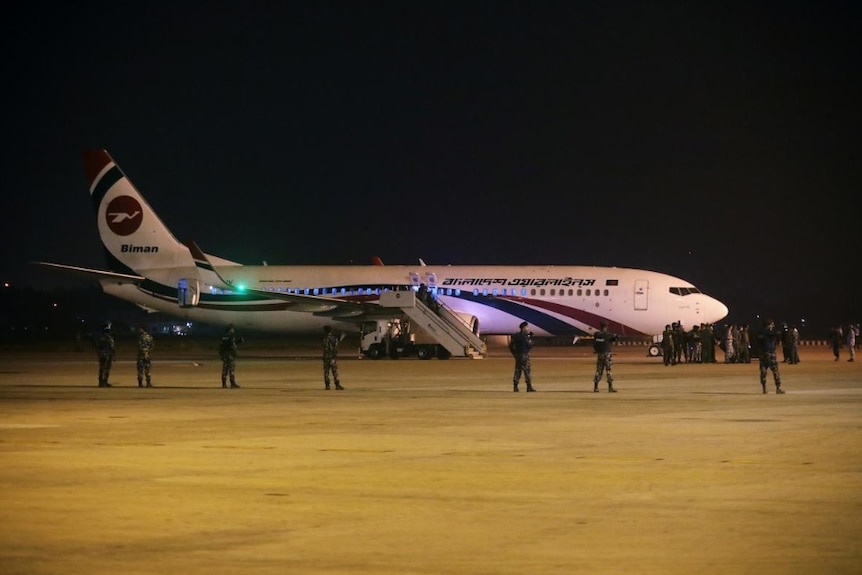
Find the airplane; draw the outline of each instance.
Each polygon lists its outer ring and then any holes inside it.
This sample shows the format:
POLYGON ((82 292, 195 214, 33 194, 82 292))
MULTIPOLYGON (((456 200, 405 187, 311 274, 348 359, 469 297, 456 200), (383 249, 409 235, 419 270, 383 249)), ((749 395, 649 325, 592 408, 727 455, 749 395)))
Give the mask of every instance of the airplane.
POLYGON ((536 337, 587 337, 600 329, 600 323, 607 323, 609 330, 622 336, 655 336, 676 320, 685 326, 718 322, 728 314, 727 306, 679 277, 642 269, 591 266, 429 265, 420 259, 418 265, 384 265, 378 257, 372 265, 244 265, 203 252, 196 244, 179 242, 106 150, 100 149, 84 153, 84 166, 109 269, 101 270, 48 262, 36 263, 95 276, 107 294, 132 302, 145 310, 163 313, 193 322, 285 334, 320 334, 324 325, 357 332, 362 321, 392 317, 394 310, 380 306, 382 295, 395 291, 427 291, 437 301, 467 322, 475 335, 512 335, 525 320, 536 337))

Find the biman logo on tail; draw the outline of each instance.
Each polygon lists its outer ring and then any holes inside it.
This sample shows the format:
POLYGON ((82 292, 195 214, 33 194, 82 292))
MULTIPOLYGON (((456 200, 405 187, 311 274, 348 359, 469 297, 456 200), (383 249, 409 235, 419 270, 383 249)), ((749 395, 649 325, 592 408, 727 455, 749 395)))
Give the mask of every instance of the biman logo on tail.
POLYGON ((137 200, 129 196, 118 196, 109 203, 106 210, 106 222, 109 229, 118 236, 128 236, 138 230, 142 223, 143 218, 141 206, 137 200))

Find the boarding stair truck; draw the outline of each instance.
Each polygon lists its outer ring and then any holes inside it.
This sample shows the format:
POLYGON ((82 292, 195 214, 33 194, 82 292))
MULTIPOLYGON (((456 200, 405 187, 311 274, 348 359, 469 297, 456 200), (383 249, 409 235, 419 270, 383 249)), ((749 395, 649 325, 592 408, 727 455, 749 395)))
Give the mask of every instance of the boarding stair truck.
POLYGON ((463 317, 435 299, 421 301, 413 290, 382 292, 378 304, 384 308, 390 308, 395 312, 391 319, 364 322, 361 327, 360 352, 367 357, 377 359, 384 357, 394 358, 414 355, 422 359, 460 357, 483 358, 487 351, 486 344, 475 331, 476 322, 463 317))
POLYGON ((429 359, 436 357, 447 360, 452 355, 444 348, 438 348, 439 344, 420 332, 411 332, 409 319, 405 317, 394 317, 390 319, 371 320, 363 322, 360 326, 360 350, 363 355, 371 359, 379 359, 387 357, 394 359, 405 357, 415 356, 421 359, 429 359))

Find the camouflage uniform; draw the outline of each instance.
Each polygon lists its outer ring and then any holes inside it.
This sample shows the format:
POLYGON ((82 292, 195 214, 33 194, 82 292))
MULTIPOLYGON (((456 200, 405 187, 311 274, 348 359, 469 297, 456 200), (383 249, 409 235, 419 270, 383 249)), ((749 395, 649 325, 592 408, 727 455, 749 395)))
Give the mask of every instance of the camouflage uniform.
POLYGON ((758 334, 759 366, 760 381, 763 393, 767 394, 766 387, 767 370, 771 370, 773 374, 777 394, 783 394, 784 392, 781 388, 781 379, 776 354, 776 346, 781 340, 781 334, 775 330, 774 323, 768 322, 764 330, 758 334))
POLYGON ((532 334, 526 330, 528 323, 524 322, 520 326, 520 331, 512 335, 509 346, 510 351, 515 359, 515 364, 513 376, 513 392, 519 392, 518 387, 522 372, 523 373, 528 392, 534 392, 535 390, 532 385, 530 351, 533 345, 532 334))
POLYGON ((323 345, 323 370, 325 389, 330 390, 330 373, 335 385, 336 391, 345 389, 341 386, 338 373, 337 362, 338 345, 344 338, 344 333, 339 337, 333 334, 328 326, 324 327, 325 335, 322 341, 323 345))
POLYGON ((142 325, 139 331, 137 359, 136 363, 137 371, 137 379, 138 387, 142 387, 145 380, 146 387, 152 387, 151 382, 151 365, 150 352, 154 346, 154 339, 146 330, 142 325))
POLYGON ((103 328, 103 332, 97 342, 97 346, 99 361, 99 387, 111 387, 108 381, 110 374, 113 359, 116 349, 115 341, 111 334, 109 326, 103 328))
POLYGON ((725 346, 724 353, 725 351, 725 356, 724 363, 733 363, 737 362, 737 358, 735 353, 734 344, 734 339, 733 335, 732 326, 728 325, 726 329, 724 338, 725 346))
POLYGON ((219 354, 223 364, 221 378, 222 387, 226 389, 229 378, 231 388, 236 388, 240 387, 236 382, 235 373, 237 350, 239 344, 243 342, 243 338, 236 338, 234 327, 230 324, 221 339, 219 349, 219 354))
POLYGON ((703 363, 702 354, 702 339, 699 325, 694 325, 692 329, 688 334, 689 350, 689 361, 693 363, 703 363))
MULTIPOLYGON (((603 323, 600 331, 596 332, 594 336, 594 350, 597 355, 596 368, 596 372, 593 380, 594 386, 594 392, 598 392, 598 384, 603 374, 606 374, 609 392, 617 392, 613 385, 612 362, 611 343, 620 339, 617 335, 609 333, 606 329, 607 325, 603 323)), ((676 344, 675 337, 674 344, 676 344)))

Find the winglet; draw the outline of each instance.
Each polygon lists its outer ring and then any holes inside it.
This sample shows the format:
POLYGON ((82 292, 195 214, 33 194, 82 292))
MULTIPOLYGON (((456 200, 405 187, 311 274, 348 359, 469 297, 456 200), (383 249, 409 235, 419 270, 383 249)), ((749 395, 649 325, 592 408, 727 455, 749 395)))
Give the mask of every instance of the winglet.
POLYGON ((373 256, 372 261, 373 265, 378 266, 382 266, 384 265, 382 259, 378 256, 373 256))

